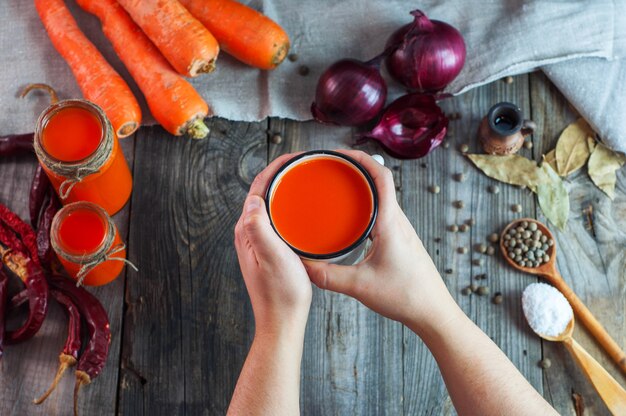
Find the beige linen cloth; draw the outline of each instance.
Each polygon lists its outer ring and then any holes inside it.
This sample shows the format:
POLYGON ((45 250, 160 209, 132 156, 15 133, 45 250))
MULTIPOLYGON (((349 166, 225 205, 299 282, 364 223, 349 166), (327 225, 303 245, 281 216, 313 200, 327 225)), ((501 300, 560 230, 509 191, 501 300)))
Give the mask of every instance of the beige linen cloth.
MULTIPOLYGON (((211 106, 215 115, 233 120, 255 121, 271 116, 301 120, 311 119, 310 108, 318 76, 333 61, 345 57, 369 60, 383 49, 387 38, 396 28, 412 20, 408 12, 418 7, 433 19, 446 21, 460 30, 467 43, 467 62, 459 77, 448 87, 448 91, 457 94, 505 76, 541 69, 600 134, 603 140, 612 148, 626 153, 626 93, 626 0, 515 0, 485 1, 315 0, 242 0, 247 4, 265 13, 284 27, 292 39, 292 50, 300 58, 295 62, 286 61, 274 71, 262 71, 247 67, 222 53, 215 73, 198 77, 192 81, 211 106), (305 64, 311 71, 307 76, 299 75, 298 67, 305 64)), ((46 104, 46 97, 19 99, 16 94, 28 82, 44 82, 53 85, 63 97, 78 97, 80 93, 69 69, 51 45, 31 1, 1 0, 0 8, 0 135, 32 131, 36 117, 46 104)), ((97 19, 81 11, 72 0, 66 1, 84 31, 109 61, 129 81, 144 109, 144 124, 154 123, 137 88, 101 32, 97 19)), ((402 89, 390 79, 391 96, 399 94, 402 89)))

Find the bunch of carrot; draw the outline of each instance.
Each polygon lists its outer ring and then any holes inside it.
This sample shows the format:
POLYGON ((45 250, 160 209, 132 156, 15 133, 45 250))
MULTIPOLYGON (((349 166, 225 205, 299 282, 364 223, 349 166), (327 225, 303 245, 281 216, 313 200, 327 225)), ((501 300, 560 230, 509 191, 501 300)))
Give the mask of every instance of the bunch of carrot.
MULTIPOLYGON (((266 70, 273 69, 283 61, 289 50, 289 37, 280 26, 262 14, 234 0, 77 0, 78 6, 99 18, 104 33, 142 92, 153 116, 171 134, 202 138, 207 136, 208 130, 203 121, 210 111, 206 102, 184 77, 193 77, 213 71, 220 48, 248 65, 266 70)), ((34 0, 36 8, 54 46, 69 65, 85 98, 101 106, 111 121, 119 137, 129 136, 137 129, 141 121, 140 107, 127 84, 81 31, 62 0, 34 0)))

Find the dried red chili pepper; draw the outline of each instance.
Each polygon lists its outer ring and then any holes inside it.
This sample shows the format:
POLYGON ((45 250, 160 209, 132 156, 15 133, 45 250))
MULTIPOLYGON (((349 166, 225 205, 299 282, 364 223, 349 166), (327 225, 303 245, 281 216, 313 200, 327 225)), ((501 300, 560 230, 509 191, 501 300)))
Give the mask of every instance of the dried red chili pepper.
POLYGON ((0 203, 0 221, 4 223, 3 229, 11 231, 15 234, 7 233, 1 235, 8 239, 2 241, 6 247, 0 245, 0 256, 4 264, 23 281, 28 292, 29 308, 29 315, 21 327, 12 331, 6 331, 5 340, 8 345, 24 341, 35 335, 40 328, 47 313, 48 301, 48 285, 42 270, 39 258, 35 234, 31 227, 5 206, 0 203), (22 246, 16 242, 15 235, 19 236, 22 246))
POLYGON ((6 306, 8 286, 8 277, 0 264, 0 359, 3 353, 4 339, 5 328, 6 312, 6 306))
POLYGON ((6 156, 19 155, 29 153, 33 153, 33 145, 34 133, 26 133, 28 134, 10 135, 0 137, 0 156, 6 156))
POLYGON ((53 218, 60 208, 60 203, 56 194, 52 186, 48 186, 48 197, 43 205, 38 224, 36 236, 39 256, 42 263, 45 268, 50 269, 54 257, 50 241, 50 232, 53 218))
POLYGON ((10 270, 21 278, 25 284, 28 295, 29 309, 29 314, 26 320, 22 326, 15 330, 5 332, 5 337, 6 344, 15 344, 31 338, 37 333, 43 323, 47 313, 48 301, 48 286, 43 274, 42 269, 31 260, 25 257, 20 253, 12 252, 7 254, 6 251, 0 248, 0 255, 3 255, 6 265, 10 270))
POLYGON ((0 203, 0 220, 10 229, 18 235, 19 235, 22 242, 27 251, 26 255, 37 265, 41 266, 40 260, 38 256, 38 252, 36 236, 32 228, 6 206, 0 203))
POLYGON ((59 290, 51 289, 50 292, 57 302, 62 305, 68 315, 68 335, 62 351, 59 356, 59 360, 60 364, 52 383, 48 390, 39 398, 34 400, 34 404, 40 404, 53 392, 67 368, 74 366, 77 362, 81 344, 81 318, 79 310, 70 297, 59 290))
POLYGON ((99 300, 82 287, 77 287, 74 281, 61 275, 53 274, 50 278, 50 284, 70 297, 75 304, 87 324, 89 341, 79 359, 76 371, 76 382, 74 392, 74 414, 78 415, 78 394, 81 386, 88 384, 100 374, 107 360, 111 338, 110 326, 106 311, 99 300))
POLYGON ((8 309, 11 310, 15 309, 19 307, 25 303, 28 299, 28 293, 27 289, 23 289, 23 290, 19 292, 12 297, 8 306, 8 309))
POLYGON ((44 204, 46 197, 49 193, 49 189, 52 187, 48 177, 39 163, 37 167, 32 179, 29 198, 29 209, 31 225, 35 228, 37 228, 38 220, 44 204))
POLYGON ((8 249, 12 251, 16 251, 23 254, 24 256, 28 256, 28 251, 16 233, 8 227, 0 220, 0 244, 4 245, 8 249))

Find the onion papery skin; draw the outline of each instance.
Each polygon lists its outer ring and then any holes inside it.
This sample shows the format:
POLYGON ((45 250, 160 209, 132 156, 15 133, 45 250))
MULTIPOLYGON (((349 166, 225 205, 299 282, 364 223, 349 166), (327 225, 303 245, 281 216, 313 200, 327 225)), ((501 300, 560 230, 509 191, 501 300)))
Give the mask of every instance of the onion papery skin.
POLYGON ((375 59, 367 63, 352 59, 343 59, 332 64, 321 76, 317 84, 315 100, 311 107, 311 111, 314 118, 323 123, 346 126, 357 126, 368 122, 380 114, 384 107, 387 95, 387 86, 379 71, 380 59, 375 59))
POLYGON ((447 132, 448 120, 432 95, 413 93, 400 97, 388 106, 377 125, 369 132, 362 135, 360 141, 370 138, 379 142, 391 156, 402 159, 413 159, 425 156, 442 143, 447 132))
POLYGON ((413 91, 433 93, 444 89, 461 71, 465 62, 466 54, 466 47, 462 35, 458 30, 447 23, 435 20, 429 20, 423 12, 416 10, 410 13, 415 17, 414 22, 405 25, 392 34, 385 48, 392 51, 385 60, 386 67, 391 77, 413 91))

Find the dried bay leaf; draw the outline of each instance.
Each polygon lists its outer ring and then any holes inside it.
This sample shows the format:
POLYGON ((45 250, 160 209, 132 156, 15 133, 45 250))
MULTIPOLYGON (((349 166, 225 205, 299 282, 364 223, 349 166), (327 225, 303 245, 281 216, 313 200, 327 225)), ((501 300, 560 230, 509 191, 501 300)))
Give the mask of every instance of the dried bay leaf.
POLYGON ((593 131, 585 120, 581 118, 575 122, 566 127, 560 136, 556 145, 555 151, 557 171, 559 175, 564 177, 580 169, 586 162, 590 154, 588 139, 589 137, 593 138, 595 135, 593 131))
POLYGON ((594 150, 596 145, 596 141, 595 137, 588 136, 587 138, 587 142, 590 155, 594 150))
POLYGON ((511 155, 501 156, 497 155, 467 154, 467 157, 481 170, 488 176, 499 181, 520 186, 525 186, 536 192, 537 185, 544 180, 545 175, 535 162, 519 155, 511 155))
POLYGON ((569 200, 569 194, 563 182, 557 173, 549 163, 543 163, 541 168, 545 175, 544 176, 546 180, 538 184, 537 189, 538 202, 546 218, 560 229, 563 230, 567 222, 570 207, 569 200))
POLYGON ((588 168, 589 175, 596 186, 608 195, 611 200, 614 199, 615 194, 616 172, 626 161, 625 157, 609 149, 601 143, 597 143, 594 150, 589 159, 588 168))
POLYGON ((544 163, 548 163, 555 171, 558 171, 556 161, 555 149, 552 149, 552 150, 544 155, 543 154, 544 163))

